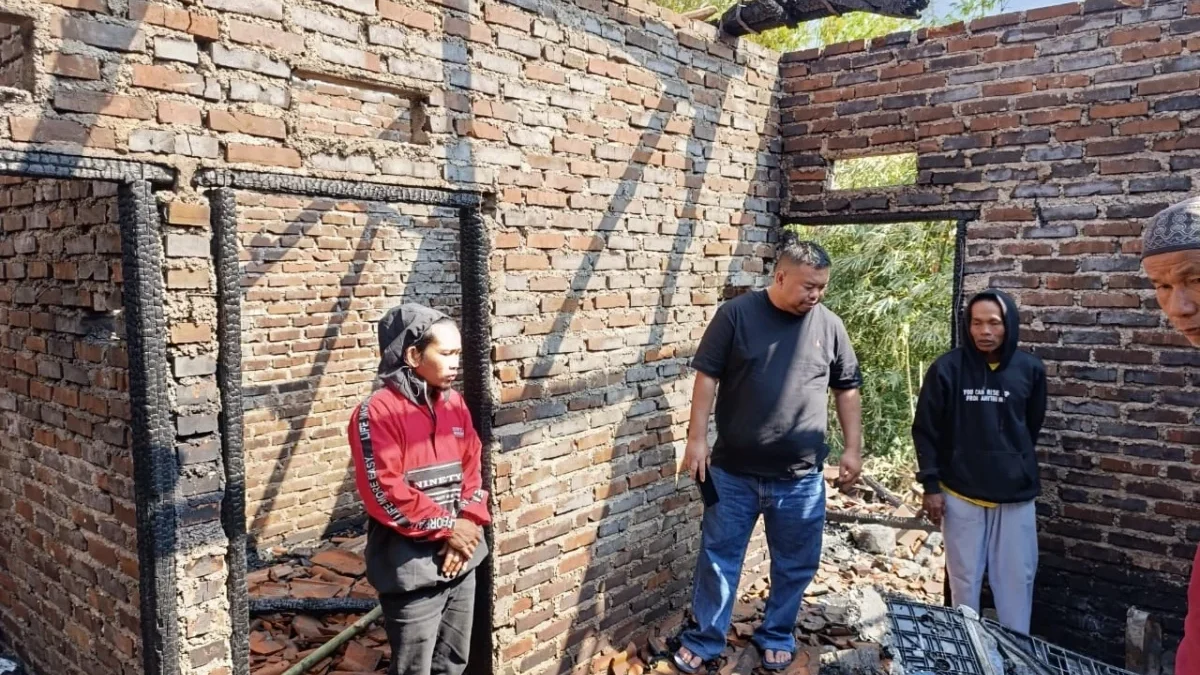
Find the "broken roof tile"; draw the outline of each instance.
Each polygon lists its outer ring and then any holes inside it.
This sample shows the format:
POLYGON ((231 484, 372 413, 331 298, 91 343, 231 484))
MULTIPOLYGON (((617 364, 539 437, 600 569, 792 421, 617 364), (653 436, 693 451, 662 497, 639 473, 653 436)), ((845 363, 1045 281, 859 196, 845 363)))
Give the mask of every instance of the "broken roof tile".
POLYGON ((318 552, 312 559, 313 563, 330 569, 341 574, 357 577, 363 575, 366 571, 366 564, 361 554, 339 548, 333 548, 318 552))

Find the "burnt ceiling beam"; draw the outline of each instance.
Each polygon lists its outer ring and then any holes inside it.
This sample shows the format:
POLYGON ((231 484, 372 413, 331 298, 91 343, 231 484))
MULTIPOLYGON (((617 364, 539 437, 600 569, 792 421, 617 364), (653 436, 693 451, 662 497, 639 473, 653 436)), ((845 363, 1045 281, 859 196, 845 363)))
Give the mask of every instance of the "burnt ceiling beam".
POLYGON ((916 19, 929 4, 929 0, 749 0, 733 5, 721 15, 718 24, 723 34, 739 37, 785 26, 794 28, 798 23, 853 12, 867 12, 901 19, 916 19))

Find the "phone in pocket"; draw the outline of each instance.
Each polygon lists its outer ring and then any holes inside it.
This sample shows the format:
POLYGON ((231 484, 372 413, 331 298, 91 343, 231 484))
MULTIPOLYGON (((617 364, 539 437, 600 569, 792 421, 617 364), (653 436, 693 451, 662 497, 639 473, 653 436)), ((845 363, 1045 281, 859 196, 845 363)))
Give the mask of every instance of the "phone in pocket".
POLYGON ((704 481, 697 480, 701 495, 706 508, 710 508, 716 505, 719 500, 717 490, 715 484, 712 479, 711 471, 706 471, 704 481))

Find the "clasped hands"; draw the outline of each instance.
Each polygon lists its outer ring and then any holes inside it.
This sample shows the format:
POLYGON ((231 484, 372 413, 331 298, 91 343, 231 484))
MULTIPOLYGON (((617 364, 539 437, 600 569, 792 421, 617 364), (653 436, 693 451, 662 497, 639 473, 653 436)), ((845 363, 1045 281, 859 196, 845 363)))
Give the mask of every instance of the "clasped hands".
POLYGON ((473 522, 464 518, 457 518, 453 526, 451 537, 444 544, 439 552, 439 556, 444 556, 442 567, 442 573, 451 578, 457 577, 471 558, 481 540, 482 532, 481 528, 473 522))

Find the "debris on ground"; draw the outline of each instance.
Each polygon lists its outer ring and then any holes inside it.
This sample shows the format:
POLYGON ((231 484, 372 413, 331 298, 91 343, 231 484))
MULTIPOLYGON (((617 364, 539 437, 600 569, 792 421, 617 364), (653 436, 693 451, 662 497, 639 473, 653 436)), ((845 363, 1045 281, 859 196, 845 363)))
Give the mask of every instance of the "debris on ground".
POLYGON ((867 524, 853 529, 851 533, 854 542, 857 547, 868 553, 877 554, 890 554, 897 545, 897 534, 896 529, 882 525, 867 524))
POLYGON ((286 598, 309 599, 348 598, 372 599, 378 596, 365 578, 366 566, 363 554, 366 543, 365 534, 353 537, 335 537, 315 551, 298 550, 285 557, 276 557, 273 564, 251 572, 246 576, 250 598, 286 598))
MULTIPOLYGON (((836 470, 826 472, 829 512, 849 516, 826 524, 820 567, 809 589, 796 627, 800 648, 785 675, 860 675, 886 671, 887 660, 878 645, 887 627, 884 595, 897 594, 921 602, 941 604, 944 560, 941 533, 917 529, 900 529, 872 522, 860 524, 848 521, 859 515, 899 522, 916 522, 917 507, 871 486, 845 492, 836 489, 836 470)), ((251 600, 284 599, 373 599, 377 596, 365 577, 365 534, 335 537, 313 549, 274 550, 262 566, 246 575, 251 600)), ((279 675, 359 619, 366 612, 313 614, 281 612, 253 617, 250 632, 251 675, 279 675)), ((729 646, 715 675, 747 675, 759 667, 760 656, 749 640, 761 620, 769 590, 769 579, 752 582, 735 607, 729 646)), ((391 653, 383 627, 376 625, 350 641, 308 672, 316 675, 343 673, 386 673, 391 653)), ((666 641, 659 639, 640 646, 631 644, 613 656, 607 671, 612 675, 647 675, 651 673, 676 673, 666 641)))
POLYGON ((827 523, 824 534, 821 566, 808 591, 810 598, 826 592, 835 594, 860 586, 876 587, 885 594, 898 594, 934 604, 942 603, 944 586, 944 547, 941 533, 924 529, 901 529, 873 523, 857 524, 850 521, 859 516, 917 523, 918 503, 895 504, 897 497, 871 488, 842 492, 835 487, 837 470, 826 470, 828 494, 827 511, 843 517, 827 523))
MULTIPOLYGON (((926 525, 921 529, 900 529, 875 523, 855 524, 855 516, 917 524, 918 504, 907 503, 882 489, 867 488, 842 492, 836 488, 837 469, 827 470, 828 511, 846 516, 825 524, 820 568, 808 589, 796 626, 797 652, 785 675, 880 675, 891 671, 891 657, 884 649, 889 628, 887 597, 902 597, 919 603, 942 604, 944 579, 944 552, 942 535, 926 525)), ((760 655, 749 639, 761 622, 770 589, 769 578, 752 582, 735 605, 727 649, 708 670, 709 675, 746 675, 761 673, 760 655)), ((609 675, 642 675, 646 673, 678 673, 670 658, 678 643, 655 638, 638 650, 632 645, 614 657, 608 668, 609 675)))
MULTIPOLYGON (((365 535, 333 537, 315 549, 298 549, 289 553, 278 550, 264 567, 251 571, 246 577, 251 601, 274 598, 313 599, 355 598, 369 600, 378 596, 365 578, 366 566, 363 554, 366 543, 365 535)), ((282 612, 253 617, 250 626, 250 675, 279 675, 347 628, 365 614, 343 613, 313 614, 282 612)), ((390 657, 390 647, 383 626, 375 625, 353 638, 307 672, 312 675, 332 675, 338 673, 386 673, 390 657)))

